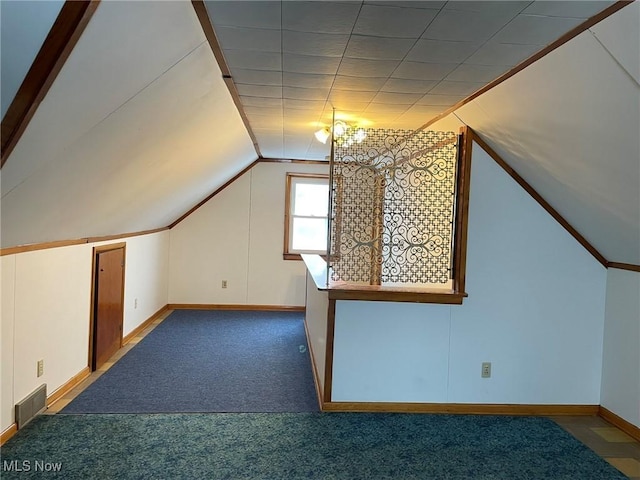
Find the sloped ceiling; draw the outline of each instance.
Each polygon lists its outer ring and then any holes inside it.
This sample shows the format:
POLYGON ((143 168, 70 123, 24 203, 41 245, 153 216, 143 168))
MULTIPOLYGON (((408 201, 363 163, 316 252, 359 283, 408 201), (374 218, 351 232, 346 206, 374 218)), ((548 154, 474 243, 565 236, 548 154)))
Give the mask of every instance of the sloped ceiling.
POLYGON ((213 1, 205 3, 245 111, 263 156, 324 160, 330 148, 316 141, 312 133, 331 122, 334 107, 338 117, 361 127, 418 129, 429 120, 496 78, 612 3, 608 1, 398 1, 390 0, 338 2, 322 1, 213 1))
POLYGON ((2 198, 2 246, 106 235, 165 227, 258 157, 226 86, 190 2, 102 2, 1 172, 2 198))
MULTIPOLYGON (((102 2, 2 170, 2 247, 164 228, 257 158, 248 132, 228 90, 190 1, 102 2)), ((432 2, 396 1, 296 2, 205 2, 248 120, 263 156, 277 158, 324 159, 330 148, 313 140, 313 131, 329 122, 333 106, 338 116, 363 125, 385 128, 417 128, 591 16, 611 5, 612 1, 432 2)), ((640 184, 638 58, 638 2, 628 6, 437 123, 436 128, 452 129, 469 124, 610 261, 640 264, 640 184)))
POLYGON ((463 123, 469 125, 557 210, 577 230, 610 262, 640 264, 640 5, 636 2, 601 22, 506 81, 457 110, 454 115, 463 123))

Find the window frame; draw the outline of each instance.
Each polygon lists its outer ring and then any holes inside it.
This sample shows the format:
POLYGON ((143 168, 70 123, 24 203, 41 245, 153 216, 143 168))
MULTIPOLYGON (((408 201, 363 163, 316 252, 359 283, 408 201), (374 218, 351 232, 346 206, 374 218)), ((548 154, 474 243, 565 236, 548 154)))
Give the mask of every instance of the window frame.
MULTIPOLYGON (((292 227, 294 216, 292 211, 293 203, 292 196, 294 192, 294 185, 299 182, 304 183, 301 179, 315 180, 307 183, 313 183, 318 184, 326 182, 327 186, 329 183, 329 174, 311 173, 286 172, 285 202, 283 260, 302 260, 301 254, 308 253, 326 256, 326 251, 300 251, 291 249, 292 235, 292 227)), ((315 218, 324 218, 322 217, 312 217, 315 218)), ((326 201, 329 202, 329 196, 326 201)), ((327 223, 329 214, 327 215, 327 223)))

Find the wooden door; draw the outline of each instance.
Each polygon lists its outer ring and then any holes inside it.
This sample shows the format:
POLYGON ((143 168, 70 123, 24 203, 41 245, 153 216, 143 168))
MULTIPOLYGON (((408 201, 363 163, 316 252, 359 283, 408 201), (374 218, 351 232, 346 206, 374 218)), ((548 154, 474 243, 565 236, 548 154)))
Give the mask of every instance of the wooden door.
POLYGON ((94 302, 93 341, 92 370, 97 369, 115 353, 122 345, 123 310, 124 290, 124 247, 108 250, 95 252, 95 279, 94 302))

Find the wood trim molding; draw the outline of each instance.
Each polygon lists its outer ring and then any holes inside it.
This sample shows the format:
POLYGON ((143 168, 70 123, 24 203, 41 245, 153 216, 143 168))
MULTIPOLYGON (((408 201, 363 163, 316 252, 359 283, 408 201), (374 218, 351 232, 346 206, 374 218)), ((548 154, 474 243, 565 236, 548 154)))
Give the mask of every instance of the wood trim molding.
POLYGON ((305 312, 305 306, 266 305, 244 304, 168 304, 167 307, 170 310, 192 309, 197 310, 222 310, 245 311, 292 311, 305 312))
POLYGON ((130 342, 133 338, 137 336, 148 327, 155 321, 160 318, 165 314, 169 312, 168 304, 162 307, 155 313, 142 323, 135 328, 124 337, 122 342, 123 346, 130 342))
POLYGON ((106 241, 123 239, 132 237, 152 234, 167 230, 168 230, 168 227, 163 227, 157 229, 98 237, 90 237, 78 239, 55 241, 15 246, 0 249, 0 256, 22 253, 33 251, 49 249, 83 244, 103 242, 106 241))
POLYGON ((388 287, 380 286, 377 290, 361 288, 336 288, 330 286, 328 290, 330 300, 351 300, 374 301, 403 302, 460 305, 467 295, 463 293, 449 292, 430 292, 425 290, 421 291, 410 291, 392 290, 393 287, 388 287))
POLYGON ((74 388, 90 376, 91 372, 90 368, 87 366, 57 389, 50 395, 46 398, 47 407, 49 407, 64 396, 74 388))
POLYGON ((588 29, 626 6, 631 4, 634 0, 626 0, 622 1, 618 1, 597 14, 593 16, 563 35, 558 39, 531 56, 502 75, 438 115, 430 120, 417 130, 423 130, 452 113, 473 100, 505 81, 534 63, 588 29))
POLYGON ((223 79, 229 91, 249 135, 253 143, 254 148, 258 156, 261 157, 259 146, 257 139, 251 127, 247 116, 244 110, 239 94, 232 77, 230 70, 226 61, 215 32, 205 4, 203 0, 193 0, 191 2, 213 54, 220 68, 223 79))
POLYGON ((128 238, 139 236, 147 235, 157 233, 168 230, 170 229, 167 227, 162 227, 160 228, 135 232, 103 236, 87 237, 87 243, 95 243, 113 240, 128 238))
POLYGON ((303 322, 307 344, 308 346, 309 354, 312 367, 312 371, 317 398, 320 411, 324 410, 323 409, 323 396, 320 385, 319 378, 320 378, 317 365, 315 361, 315 356, 313 352, 312 344, 308 329, 306 314, 303 322))
POLYGON ((515 415, 538 416, 563 415, 583 415, 587 416, 596 415, 599 409, 599 405, 556 405, 522 404, 493 404, 429 403, 365 402, 325 402, 323 410, 337 412, 374 412, 409 413, 456 414, 494 415, 515 415))
POLYGON ((11 425, 1 433, 0 438, 0 446, 4 445, 8 440, 14 436, 17 432, 18 431, 16 422, 11 425))
POLYGON ((607 267, 610 268, 625 270, 637 272, 640 272, 640 265, 631 264, 615 262, 607 262, 607 267))
POLYGON ((41 250, 57 248, 76 245, 84 244, 88 243, 86 238, 84 239, 66 240, 47 242, 9 247, 0 249, 0 256, 16 254, 41 250))
POLYGON ((468 231, 468 221, 472 152, 473 131, 468 127, 463 127, 460 129, 461 141, 461 147, 459 153, 456 195, 454 245, 453 266, 453 288, 456 293, 461 294, 465 294, 466 274, 466 263, 468 231))
POLYGON ((1 147, 0 168, 3 166, 47 93, 96 10, 99 4, 99 0, 67 0, 64 4, 49 32, 7 111, 2 120, 1 127, 1 147))
POLYGON ((592 245, 556 210, 522 177, 495 152, 476 132, 469 128, 472 133, 473 140, 509 175, 544 209, 571 235, 600 263, 606 268, 610 265, 603 255, 592 245))
POLYGON ((173 222, 166 228, 171 229, 173 228, 205 204, 215 196, 226 188, 247 172, 253 168, 258 162, 258 160, 255 160, 231 178, 221 186, 202 200, 173 222))
POLYGON ((280 163, 295 164, 318 165, 324 165, 328 167, 330 162, 322 160, 314 160, 294 159, 270 158, 260 157, 257 161, 261 163, 280 163))
POLYGON ((638 427, 619 416, 606 408, 602 406, 599 406, 598 415, 608 422, 632 437, 636 440, 640 442, 640 427, 638 427))
POLYGON ((326 404, 331 402, 332 392, 333 362, 335 323, 335 316, 336 304, 335 300, 329 299, 328 304, 327 320, 326 339, 325 364, 324 379, 322 401, 323 409, 326 404))

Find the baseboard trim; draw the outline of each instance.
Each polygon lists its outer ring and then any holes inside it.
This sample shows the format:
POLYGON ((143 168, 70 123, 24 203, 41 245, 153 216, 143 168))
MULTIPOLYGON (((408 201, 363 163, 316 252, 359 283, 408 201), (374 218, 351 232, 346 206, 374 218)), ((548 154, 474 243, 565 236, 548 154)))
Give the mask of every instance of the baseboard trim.
POLYGON ((520 404, 475 404, 445 403, 406 403, 384 402, 324 402, 323 411, 332 412, 378 412, 401 413, 430 413, 453 414, 502 415, 550 416, 555 415, 598 415, 599 405, 554 405, 520 404))
POLYGON ((598 415, 602 417, 602 418, 640 442, 640 428, 631 423, 601 405, 599 408, 598 415))
POLYGON ((4 445, 9 439, 13 437, 17 432, 18 431, 16 422, 12 424, 0 434, 0 446, 4 445))
POLYGON ((184 309, 205 310, 235 310, 258 311, 305 311, 305 306, 266 305, 242 304, 168 304, 167 308, 174 310, 184 309))
POLYGON ((78 373, 48 396, 47 397, 46 405, 49 407, 61 398, 67 393, 91 375, 91 371, 88 365, 78 373))
POLYGON ((319 407, 322 412, 323 408, 323 402, 322 391, 320 387, 319 380, 319 376, 316 363, 312 345, 307 326, 306 317, 303 322, 309 353, 312 366, 312 371, 318 402, 319 407))
POLYGON ((166 313, 171 309, 166 304, 150 317, 134 329, 124 337, 122 342, 123 346, 128 343, 156 320, 166 313))

